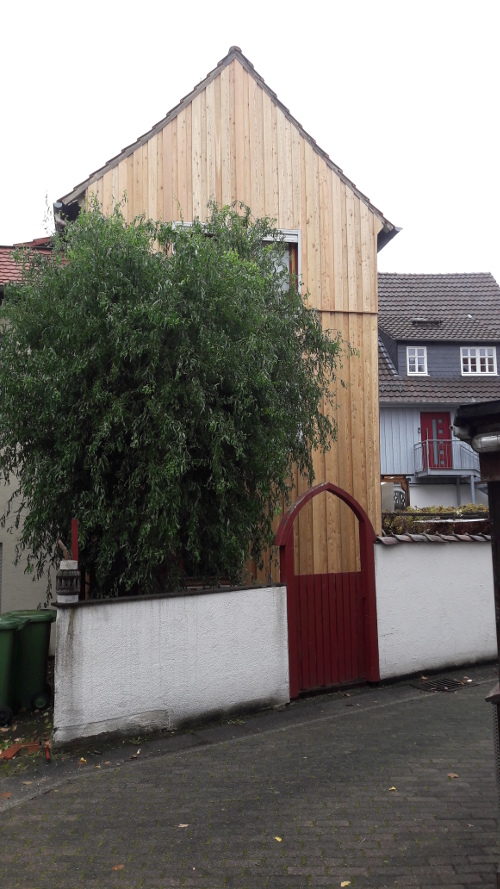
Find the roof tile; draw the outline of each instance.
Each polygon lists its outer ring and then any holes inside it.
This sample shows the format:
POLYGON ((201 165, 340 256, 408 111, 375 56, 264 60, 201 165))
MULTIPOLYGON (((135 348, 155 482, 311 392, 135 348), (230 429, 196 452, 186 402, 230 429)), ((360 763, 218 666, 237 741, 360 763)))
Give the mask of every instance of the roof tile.
MULTIPOLYGON (((0 246, 0 287, 9 282, 19 281, 21 278, 21 266, 15 261, 14 256, 16 250, 16 246, 0 246)), ((47 247, 42 247, 36 244, 36 242, 31 242, 35 248, 37 253, 41 253, 45 255, 50 255, 51 249, 47 247)), ((43 239, 45 244, 47 239, 43 239)))
POLYGON ((407 341, 490 341, 500 340, 500 287, 490 273, 462 274, 408 274, 378 273, 379 310, 379 326, 393 339, 407 341))
POLYGON ((379 353, 379 399, 381 403, 413 403, 432 404, 472 402, 480 402, 500 399, 500 376, 482 379, 478 378, 472 379, 463 378, 457 379, 440 379, 436 377, 416 378, 408 378, 400 376, 389 376, 386 359, 379 353))

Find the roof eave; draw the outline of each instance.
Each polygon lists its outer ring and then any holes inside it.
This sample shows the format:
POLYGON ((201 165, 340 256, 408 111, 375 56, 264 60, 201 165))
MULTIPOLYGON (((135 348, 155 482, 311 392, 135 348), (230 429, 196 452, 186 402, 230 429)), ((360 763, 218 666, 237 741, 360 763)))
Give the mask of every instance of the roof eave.
POLYGON ((390 224, 384 226, 378 234, 377 239, 377 253, 381 251, 402 229, 402 227, 398 227, 390 224))

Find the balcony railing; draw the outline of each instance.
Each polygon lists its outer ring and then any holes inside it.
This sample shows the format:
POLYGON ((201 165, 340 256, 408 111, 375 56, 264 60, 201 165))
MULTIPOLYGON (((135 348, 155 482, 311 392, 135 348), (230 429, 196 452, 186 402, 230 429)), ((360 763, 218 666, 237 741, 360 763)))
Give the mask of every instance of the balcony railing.
POLYGON ((479 476, 479 455, 471 449, 469 445, 456 439, 444 440, 435 440, 429 439, 414 445, 415 472, 416 476, 458 476, 462 474, 467 475, 473 474, 479 476))

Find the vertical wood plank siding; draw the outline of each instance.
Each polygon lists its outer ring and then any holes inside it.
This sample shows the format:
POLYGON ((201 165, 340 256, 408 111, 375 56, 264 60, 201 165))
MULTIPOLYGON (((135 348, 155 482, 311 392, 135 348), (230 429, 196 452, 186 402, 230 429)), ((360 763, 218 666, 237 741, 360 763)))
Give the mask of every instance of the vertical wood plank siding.
MULTIPOLYGON (((304 282, 310 292, 310 306, 320 311, 324 328, 339 332, 360 354, 346 359, 340 372, 347 388, 338 387, 338 440, 327 455, 315 454, 316 482, 330 480, 350 492, 364 507, 377 531, 381 526, 380 505, 377 352, 377 291, 376 236, 382 224, 327 164, 236 59, 156 135, 89 188, 88 193, 96 194, 107 214, 126 191, 125 215, 129 221, 142 212, 154 219, 190 221, 197 215, 205 219, 207 201, 213 199, 222 204, 237 200, 249 204, 254 214, 275 217, 280 228, 301 230, 301 265, 304 282)), ((301 574, 357 571, 356 527, 349 510, 332 497, 318 497, 299 515, 296 549, 301 574)), ((298 480, 297 495, 305 489, 304 480, 298 480)), ((270 572, 277 579, 277 564, 270 572)))

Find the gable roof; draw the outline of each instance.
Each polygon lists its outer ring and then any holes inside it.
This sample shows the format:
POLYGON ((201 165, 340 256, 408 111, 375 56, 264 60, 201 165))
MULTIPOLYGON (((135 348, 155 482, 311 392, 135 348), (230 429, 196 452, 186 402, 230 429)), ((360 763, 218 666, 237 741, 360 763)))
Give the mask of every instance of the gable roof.
POLYGON ((378 273, 379 324, 382 334, 379 338, 379 402, 389 404, 459 404, 465 402, 479 402, 500 398, 500 377, 472 377, 450 378, 431 376, 410 377, 399 375, 383 339, 383 334, 400 341, 436 341, 468 343, 500 341, 500 287, 490 273, 466 274, 404 274, 378 273))
POLYGON ((206 77, 155 125, 151 129, 125 148, 73 189, 55 203, 62 204, 68 218, 73 218, 75 211, 67 213, 66 208, 75 201, 80 201, 86 189, 107 172, 115 167, 160 131, 184 109, 233 61, 237 60, 247 72, 268 95, 274 103, 305 139, 339 177, 374 214, 379 219, 383 226, 378 238, 378 248, 381 249, 400 230, 383 215, 330 158, 329 156, 304 129, 300 123, 293 117, 289 110, 278 98, 275 92, 269 88, 264 79, 255 69, 253 65, 244 55, 239 47, 231 46, 228 53, 206 77))
POLYGON ((29 241, 13 243, 13 248, 25 247, 36 250, 40 250, 43 252, 45 249, 50 250, 52 249, 52 235, 48 235, 33 239, 29 241))
POLYGON ((378 273, 379 325, 393 340, 415 341, 441 341, 482 342, 500 340, 500 287, 490 273, 464 274, 406 274, 378 273))

